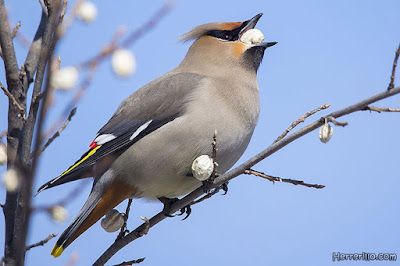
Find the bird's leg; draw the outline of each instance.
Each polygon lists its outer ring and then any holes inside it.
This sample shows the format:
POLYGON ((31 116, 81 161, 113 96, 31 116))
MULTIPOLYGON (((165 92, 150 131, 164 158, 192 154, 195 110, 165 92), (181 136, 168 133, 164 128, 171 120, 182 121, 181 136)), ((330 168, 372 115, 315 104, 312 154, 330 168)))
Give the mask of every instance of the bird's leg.
POLYGON ((179 200, 178 198, 171 198, 163 197, 159 197, 158 199, 164 206, 162 211, 165 216, 169 217, 173 217, 176 215, 171 215, 170 213, 170 209, 172 204, 179 200))
POLYGON ((171 207, 175 202, 179 200, 178 198, 171 198, 163 197, 159 197, 158 200, 164 204, 163 210, 162 211, 165 216, 170 217, 180 216, 186 213, 186 216, 181 220, 184 220, 188 218, 191 212, 191 208, 190 205, 188 205, 180 209, 180 213, 176 214, 171 214, 171 207))

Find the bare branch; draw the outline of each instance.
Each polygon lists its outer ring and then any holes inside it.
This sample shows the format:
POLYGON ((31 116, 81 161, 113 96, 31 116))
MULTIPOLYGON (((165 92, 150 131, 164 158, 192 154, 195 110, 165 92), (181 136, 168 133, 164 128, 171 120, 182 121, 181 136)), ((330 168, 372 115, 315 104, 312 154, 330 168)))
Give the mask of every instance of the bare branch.
POLYGON ((250 170, 245 170, 245 172, 244 173, 248 175, 254 175, 268 180, 274 183, 277 182, 291 183, 291 184, 295 185, 299 185, 308 187, 312 188, 321 189, 325 187, 324 185, 315 184, 311 184, 305 183, 302 181, 277 177, 272 176, 255 170, 249 169, 250 170))
MULTIPOLYGON (((66 13, 66 9, 68 1, 69 0, 64 0, 63 3, 60 15, 60 20, 63 20, 66 13)), ((61 21, 60 25, 62 23, 61 21)))
POLYGON ((144 261, 146 259, 144 258, 140 258, 140 259, 128 261, 129 262, 123 262, 119 264, 113 266, 126 266, 136 264, 138 264, 144 261))
POLYGON ((394 88, 395 73, 397 65, 397 62, 399 58, 400 52, 400 43, 396 51, 394 60, 392 68, 392 74, 391 72, 390 82, 388 88, 388 90, 390 90, 394 88))
POLYGON ((26 251, 30 250, 30 249, 35 247, 42 246, 48 242, 48 241, 57 236, 57 234, 50 234, 47 238, 34 244, 26 246, 26 251))
POLYGON ((295 121, 274 141, 274 143, 280 140, 286 136, 289 132, 299 124, 305 121, 305 119, 318 112, 322 110, 326 109, 330 107, 330 104, 326 104, 322 106, 320 106, 320 107, 308 112, 304 115, 295 121))
MULTIPOLYGON (((69 14, 65 19, 62 26, 58 31, 59 36, 62 37, 68 32, 68 30, 72 24, 76 17, 76 16, 79 6, 85 0, 77 0, 69 13, 69 14)), ((66 8, 67 4, 67 0, 66 0, 63 2, 63 6, 64 14, 66 9, 64 9, 64 5, 66 8)), ((64 15, 62 10, 61 14, 64 19, 64 15)))
POLYGON ((400 108, 383 108, 371 106, 366 106, 366 107, 361 110, 363 111, 367 111, 365 110, 371 111, 375 111, 379 113, 384 112, 400 112, 400 108))
MULTIPOLYGON (((71 120, 73 116, 74 116, 76 112, 76 108, 75 108, 73 109, 72 109, 66 121, 65 122, 55 134, 49 139, 48 140, 42 148, 38 151, 37 156, 40 156, 43 151, 57 138, 66 127, 71 120)), ((34 153, 31 153, 31 158, 33 158, 34 153)))
POLYGON ((25 120, 26 120, 25 110, 18 102, 12 94, 5 88, 1 82, 0 83, 0 87, 3 91, 4 93, 11 101, 19 110, 20 111, 20 115, 24 121, 25 120))
POLYGON ((212 146, 212 153, 213 167, 214 165, 213 170, 211 176, 209 180, 211 182, 213 182, 216 176, 217 168, 218 164, 216 160, 217 154, 217 130, 215 129, 213 137, 212 146))
POLYGON ((346 122, 341 122, 334 120, 336 119, 331 116, 327 117, 321 118, 321 120, 325 121, 326 118, 327 120, 328 121, 332 123, 336 126, 339 126, 344 127, 348 125, 348 123, 346 122))
POLYGON ((133 200, 130 198, 128 201, 127 207, 125 212, 124 215, 124 222, 121 228, 120 232, 117 237, 116 240, 117 240, 124 237, 126 233, 130 233, 129 232, 127 229, 127 221, 129 217, 130 208, 133 200))
POLYGON ((8 131, 3 131, 0 135, 0 141, 4 136, 8 135, 8 131))
POLYGON ((21 24, 20 20, 14 28, 11 35, 11 38, 14 39, 17 33, 17 32, 21 25, 21 24))
MULTIPOLYGON (((15 212, 15 228, 19 229, 14 231, 14 236, 18 260, 17 265, 22 265, 25 251, 23 248, 25 246, 31 212, 31 200, 33 181, 39 157, 35 154, 31 163, 30 159, 30 148, 32 143, 33 131, 35 128, 37 114, 39 107, 39 103, 36 98, 42 94, 42 87, 47 65, 51 68, 52 61, 50 60, 58 37, 54 34, 59 24, 59 13, 62 3, 58 0, 53 1, 45 1, 49 18, 45 25, 43 37, 38 60, 30 109, 27 123, 30 122, 23 139, 24 144, 20 154, 25 173, 24 182, 22 182, 18 193, 18 203, 15 212)), ((45 112, 45 108, 41 108, 39 113, 34 144, 34 151, 37 152, 41 144, 41 133, 44 122, 45 112)), ((43 91, 43 107, 45 107, 48 98, 49 92, 48 86, 43 91)), ((48 81, 51 71, 47 71, 47 85, 48 81)))
MULTIPOLYGON (((319 119, 309 125, 302 128, 282 139, 274 143, 261 152, 235 168, 217 177, 211 187, 215 188, 242 174, 247 170, 292 142, 305 135, 319 128, 324 122, 319 119)), ((103 265, 117 252, 125 246, 138 238, 138 234, 148 226, 150 228, 166 218, 162 211, 151 218, 148 225, 144 223, 123 238, 116 241, 103 253, 93 265, 103 265)), ((400 93, 400 87, 396 87, 389 91, 387 90, 365 99, 357 103, 329 114, 326 117, 338 118, 351 113, 361 110, 370 104, 400 93)), ((189 205, 204 193, 205 187, 202 186, 192 192, 174 203, 170 207, 170 212, 173 213, 189 205)))
MULTIPOLYGON (((20 102, 23 108, 25 108, 25 93, 21 84, 18 65, 15 53, 13 41, 11 34, 7 11, 5 5, 4 0, 0 0, 0 46, 1 48, 7 82, 7 88, 11 95, 20 102)), ((15 232, 16 210, 18 198, 18 193, 7 191, 5 205, 3 209, 5 220, 4 260, 10 265, 22 265, 22 252, 21 247, 15 237, 15 232)), ((8 126, 7 149, 8 167, 14 167, 19 160, 18 157, 18 150, 22 143, 22 130, 24 126, 24 120, 17 118, 21 111, 13 104, 9 104, 8 113, 8 126)), ((25 247, 25 243, 21 246, 25 247)))
POLYGON ((98 54, 90 59, 85 61, 78 65, 78 67, 88 67, 95 63, 96 64, 107 57, 119 47, 126 47, 132 44, 139 39, 146 33, 147 33, 157 25, 166 14, 168 14, 174 5, 173 1, 169 1, 162 6, 144 25, 140 26, 137 30, 133 32, 119 45, 115 43, 108 46, 104 49, 98 54))

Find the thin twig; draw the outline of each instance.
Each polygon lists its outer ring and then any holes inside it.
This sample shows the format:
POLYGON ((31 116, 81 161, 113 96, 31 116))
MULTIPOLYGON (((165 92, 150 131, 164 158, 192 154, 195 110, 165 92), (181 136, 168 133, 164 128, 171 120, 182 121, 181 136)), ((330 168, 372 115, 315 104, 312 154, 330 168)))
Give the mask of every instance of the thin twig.
MULTIPOLYGON (((85 0, 79 0, 75 2, 75 3, 68 15, 65 19, 63 13, 60 14, 63 16, 61 16, 64 20, 62 26, 58 31, 60 38, 64 36, 68 31, 69 29, 76 17, 79 6, 85 0)), ((66 0, 63 4, 63 7, 67 5, 67 1, 66 0)), ((64 13, 65 15, 65 12, 64 13)))
POLYGON ((7 132, 9 131, 3 131, 0 135, 0 140, 9 133, 7 132))
POLYGON ((274 141, 274 143, 277 142, 282 139, 294 128, 299 124, 305 121, 305 119, 318 112, 322 110, 326 109, 330 107, 330 104, 326 104, 322 106, 320 106, 320 107, 308 112, 304 115, 295 121, 274 141))
POLYGON ((125 213, 124 214, 124 222, 121 228, 120 232, 117 237, 116 240, 117 240, 124 237, 126 234, 130 232, 126 229, 127 227, 127 221, 129 217, 130 208, 133 200, 130 198, 129 198, 125 213))
POLYGON ((311 184, 305 183, 302 181, 277 177, 272 176, 252 169, 249 169, 244 171, 244 173, 248 175, 254 175, 268 180, 274 183, 277 182, 292 183, 290 184, 297 185, 305 186, 307 187, 321 189, 325 187, 324 185, 315 184, 311 184))
MULTIPOLYGON (((40 156, 43 151, 57 138, 66 127, 71 120, 73 116, 74 116, 76 112, 76 108, 75 108, 73 109, 72 109, 66 121, 65 122, 55 134, 50 138, 48 140, 42 148, 38 151, 37 156, 40 156)), ((31 153, 31 158, 33 158, 34 153, 35 152, 31 153)))
POLYGON ((163 5, 146 23, 133 32, 119 45, 114 44, 114 45, 106 47, 106 49, 103 49, 100 53, 78 65, 78 67, 88 67, 94 63, 92 62, 98 62, 104 59, 117 49, 119 47, 126 47, 133 44, 136 41, 141 38, 144 34, 148 33, 152 29, 159 23, 166 14, 168 14, 174 5, 174 1, 169 1, 163 5))
POLYGON ((140 259, 128 261, 129 262, 123 262, 119 264, 113 266, 130 266, 128 265, 138 264, 144 261, 146 259, 144 258, 140 258, 140 259))
POLYGON ((64 0, 63 3, 63 4, 60 15, 60 19, 63 20, 66 13, 66 9, 68 1, 69 0, 64 0))
POLYGON ((400 52, 400 42, 399 45, 396 51, 394 60, 392 68, 392 72, 390 78, 390 82, 388 88, 388 90, 390 90, 394 88, 395 73, 397 66, 397 62, 399 58, 400 52))
MULTIPOLYGON (((324 123, 319 119, 308 125, 292 133, 279 141, 272 144, 261 152, 233 169, 217 177, 212 186, 215 188, 240 175, 258 163, 294 141, 307 134, 319 128, 324 123)), ((400 87, 396 87, 389 91, 386 90, 363 100, 352 105, 331 113, 326 117, 338 118, 354 112, 359 111, 370 104, 389 97, 400 93, 400 87)), ((138 238, 137 234, 144 229, 147 225, 143 223, 130 233, 123 238, 113 243, 97 260, 93 265, 104 265, 113 255, 124 247, 138 238)), ((183 208, 204 194, 205 188, 206 187, 202 186, 187 195, 170 206, 170 212, 173 213, 183 208)), ((149 228, 154 226, 166 218, 162 211, 154 216, 149 221, 149 228)))
POLYGON ((21 24, 20 20, 14 28, 11 35, 11 38, 14 39, 17 33, 17 32, 21 25, 21 24))
POLYGON ((18 109, 23 120, 25 121, 26 119, 25 110, 18 102, 12 94, 4 87, 2 83, 0 83, 0 88, 2 89, 4 93, 12 102, 18 109))
POLYGON ((369 111, 375 111, 379 113, 384 112, 400 112, 400 108, 383 108, 371 106, 367 106, 364 108, 360 110, 364 111, 368 110, 369 111))
POLYGON ((218 165, 216 157, 217 157, 217 130, 215 129, 213 137, 212 146, 212 153, 213 167, 214 165, 213 170, 210 178, 210 182, 211 180, 213 182, 216 176, 217 168, 218 165))
POLYGON ((48 241, 57 236, 57 234, 50 234, 47 238, 34 244, 26 246, 26 251, 30 250, 30 249, 35 247, 42 246, 48 242, 48 241))
POLYGON ((336 121, 334 117, 330 116, 326 117, 321 118, 321 121, 325 122, 325 119, 329 122, 333 123, 335 126, 339 126, 344 127, 348 125, 348 123, 346 122, 342 122, 336 121))

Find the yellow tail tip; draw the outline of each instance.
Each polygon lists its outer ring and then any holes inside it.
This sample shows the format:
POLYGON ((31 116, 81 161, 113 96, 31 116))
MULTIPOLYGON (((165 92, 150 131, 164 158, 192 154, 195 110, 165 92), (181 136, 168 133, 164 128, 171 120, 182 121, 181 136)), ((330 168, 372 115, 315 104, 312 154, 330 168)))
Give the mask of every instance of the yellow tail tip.
POLYGON ((52 254, 55 258, 59 257, 62 253, 64 249, 62 245, 60 246, 59 246, 56 244, 53 249, 51 253, 51 256, 52 254))

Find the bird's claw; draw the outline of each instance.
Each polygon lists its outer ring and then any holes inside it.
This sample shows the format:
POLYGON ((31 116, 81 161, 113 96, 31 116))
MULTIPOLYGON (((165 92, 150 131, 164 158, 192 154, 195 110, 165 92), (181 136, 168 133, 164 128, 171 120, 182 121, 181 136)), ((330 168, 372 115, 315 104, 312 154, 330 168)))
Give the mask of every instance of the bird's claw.
POLYGON ((228 191, 228 183, 230 182, 226 182, 222 184, 221 187, 221 189, 225 192, 221 195, 226 195, 228 191))
POLYGON ((180 216, 186 213, 186 216, 181 220, 184 220, 188 218, 191 213, 191 209, 190 205, 188 205, 180 209, 180 213, 175 214, 171 214, 171 207, 175 202, 179 200, 178 198, 171 198, 161 197, 159 198, 158 198, 164 205, 162 212, 165 216, 170 217, 180 216))

